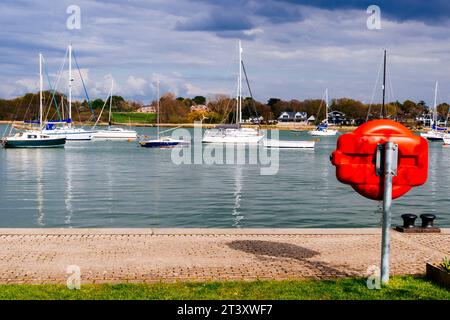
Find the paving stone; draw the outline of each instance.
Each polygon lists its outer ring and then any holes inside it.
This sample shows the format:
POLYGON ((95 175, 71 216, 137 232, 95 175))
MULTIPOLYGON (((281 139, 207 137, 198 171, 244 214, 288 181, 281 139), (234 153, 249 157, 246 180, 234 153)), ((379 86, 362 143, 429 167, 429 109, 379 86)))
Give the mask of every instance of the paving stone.
MULTIPOLYGON (((65 283, 71 274, 67 272, 68 265, 80 266, 82 283, 97 283, 179 281, 280 279, 301 279, 305 278, 330 279, 341 277, 366 276, 368 267, 380 265, 380 231, 375 229, 205 229, 18 229, 0 229, 0 283, 65 283)), ((450 255, 450 232, 446 228, 442 234, 402 234, 392 231, 391 268, 393 274, 424 274, 425 263, 439 261, 446 255, 450 255)))

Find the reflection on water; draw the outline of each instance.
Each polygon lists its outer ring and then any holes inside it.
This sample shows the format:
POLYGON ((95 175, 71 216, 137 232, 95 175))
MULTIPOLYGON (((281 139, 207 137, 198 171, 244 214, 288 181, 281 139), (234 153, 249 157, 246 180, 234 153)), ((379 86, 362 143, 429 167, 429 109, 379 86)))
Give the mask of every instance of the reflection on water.
POLYGON ((234 224, 233 222, 233 227, 240 227, 239 222, 244 218, 239 212, 239 211, 241 204, 242 179, 242 171, 243 169, 241 165, 237 165, 235 169, 235 189, 234 194, 235 200, 232 212, 233 218, 234 224))
POLYGON ((36 175, 37 177, 36 181, 36 185, 37 191, 36 189, 37 205, 37 225, 40 226, 45 226, 44 217, 44 199, 43 170, 42 155, 42 151, 41 149, 37 149, 35 153, 36 171, 36 175))
MULTIPOLYGON (((379 225, 381 217, 381 203, 364 199, 347 186, 340 184, 335 177, 335 168, 329 163, 329 155, 335 147, 336 137, 320 139, 315 150, 280 150, 280 168, 278 174, 273 176, 261 176, 259 165, 176 165, 171 162, 170 150, 155 150, 137 147, 137 143, 119 142, 68 142, 65 149, 44 149, 0 150, 0 227, 241 227, 373 227, 379 225)), ((438 216, 436 223, 441 226, 450 226, 448 210, 450 203, 450 148, 443 148, 440 143, 431 143, 430 148, 430 170, 427 185, 414 189, 401 199, 393 201, 393 224, 401 223, 400 215, 406 213, 434 213, 438 216)), ((288 132, 280 132, 281 139, 312 139, 307 135, 288 132)), ((137 128, 140 133, 153 135, 155 128, 137 128)))
POLYGON ((70 158, 70 157, 65 155, 64 160, 65 176, 64 174, 65 180, 64 198, 65 210, 65 219, 64 223, 69 227, 71 226, 71 222, 73 214, 72 199, 73 195, 72 194, 72 188, 73 163, 70 158))

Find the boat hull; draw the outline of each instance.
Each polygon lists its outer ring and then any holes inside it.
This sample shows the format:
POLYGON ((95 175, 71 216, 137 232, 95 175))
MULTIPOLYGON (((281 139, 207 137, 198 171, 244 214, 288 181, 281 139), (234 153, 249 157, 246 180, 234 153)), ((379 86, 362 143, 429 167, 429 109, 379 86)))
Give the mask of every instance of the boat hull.
POLYGON ((81 130, 80 131, 58 130, 44 130, 43 133, 53 137, 64 138, 68 141, 87 141, 92 140, 92 137, 94 132, 81 130))
POLYGON ((289 149, 314 149, 315 145, 315 141, 292 141, 274 140, 266 139, 268 140, 264 140, 264 147, 268 148, 289 149))
POLYGON ((263 135, 245 136, 231 136, 225 135, 223 136, 205 136, 202 141, 204 143, 225 144, 258 144, 262 141, 264 137, 263 135))
POLYGON ((139 143, 141 147, 150 148, 170 148, 180 146, 186 146, 190 144, 185 141, 178 140, 168 141, 154 140, 150 140, 148 141, 142 141, 139 143))
POLYGON ((136 140, 137 138, 137 133, 134 131, 116 131, 118 132, 112 131, 104 130, 100 130, 98 131, 93 133, 93 139, 98 140, 136 140))
POLYGON ((428 132, 426 133, 421 133, 420 136, 427 139, 427 140, 432 141, 443 141, 444 137, 444 135, 442 134, 432 132, 428 132))
POLYGON ((18 140, 6 139, 2 141, 2 145, 6 148, 47 148, 64 147, 66 140, 65 138, 53 138, 49 139, 45 139, 25 140, 18 140))
POLYGON ((318 130, 314 130, 309 132, 309 134, 312 136, 336 136, 337 132, 336 130, 326 130, 322 131, 318 130))

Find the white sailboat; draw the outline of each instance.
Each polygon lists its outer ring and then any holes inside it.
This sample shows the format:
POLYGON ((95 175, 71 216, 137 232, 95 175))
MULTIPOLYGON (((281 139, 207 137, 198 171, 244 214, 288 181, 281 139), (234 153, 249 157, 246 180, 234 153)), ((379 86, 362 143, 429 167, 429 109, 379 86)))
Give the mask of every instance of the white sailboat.
POLYGON ((436 81, 435 88, 434 102, 432 119, 430 119, 430 129, 428 132, 422 133, 420 135, 430 141, 443 141, 444 139, 444 135, 448 137, 447 130, 446 128, 442 128, 438 127, 437 118, 437 99, 438 85, 438 81, 436 81))
POLYGON ((202 140, 203 143, 224 143, 247 144, 259 144, 264 138, 264 134, 258 130, 253 128, 241 128, 242 118, 242 50, 241 41, 239 41, 239 68, 238 85, 236 101, 237 101, 236 112, 236 124, 231 124, 219 125, 212 129, 208 129, 206 130, 202 140))
POLYGON ((77 128, 72 125, 72 84, 73 80, 72 73, 72 45, 69 45, 68 49, 69 55, 69 77, 68 88, 69 92, 68 99, 68 118, 58 121, 47 121, 43 133, 55 137, 63 137, 68 140, 91 140, 94 132, 92 131, 88 131, 82 128, 77 128))
MULTIPOLYGON (((113 90, 114 83, 112 79, 111 89, 109 97, 109 109, 108 128, 104 130, 95 130, 92 137, 96 140, 137 140, 137 132, 133 130, 128 130, 118 127, 112 127, 111 122, 113 90)), ((104 108, 103 108, 93 128, 94 130, 101 117, 104 108)))
POLYGON ((170 148, 182 146, 188 146, 190 143, 190 141, 181 140, 166 136, 161 136, 160 129, 160 103, 159 84, 159 80, 157 83, 157 139, 143 140, 139 142, 140 147, 153 148, 170 148))
POLYGON ((443 139, 444 145, 450 145, 450 134, 446 133, 448 134, 444 134, 443 139))
MULTIPOLYGON (((66 140, 64 137, 52 137, 46 134, 42 133, 42 131, 37 129, 29 130, 23 132, 19 132, 12 136, 5 137, 1 139, 1 144, 6 148, 39 148, 60 147, 64 147, 66 140)), ((40 85, 39 104, 39 125, 42 129, 43 111, 43 70, 42 62, 43 58, 42 54, 39 54, 40 85)))
POLYGON ((328 128, 328 112, 329 108, 328 99, 328 89, 326 89, 325 94, 325 119, 317 126, 315 130, 309 131, 309 134, 313 136, 334 136, 337 134, 337 130, 333 130, 328 128))

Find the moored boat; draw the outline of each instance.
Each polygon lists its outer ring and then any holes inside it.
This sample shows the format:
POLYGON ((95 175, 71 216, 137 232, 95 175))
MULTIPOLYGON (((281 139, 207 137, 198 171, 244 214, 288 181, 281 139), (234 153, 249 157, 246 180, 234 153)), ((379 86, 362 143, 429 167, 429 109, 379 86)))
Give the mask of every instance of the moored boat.
POLYGON ((1 143, 4 148, 37 148, 60 147, 64 147, 66 140, 65 138, 57 137, 52 137, 43 133, 39 131, 28 131, 17 133, 13 136, 2 138, 1 143))
MULTIPOLYGON (((259 130, 252 128, 245 128, 241 127, 242 119, 242 106, 243 102, 242 93, 242 72, 243 70, 248 84, 248 81, 242 58, 242 50, 241 43, 239 40, 239 66, 238 89, 236 100, 236 123, 227 125, 219 125, 212 129, 207 129, 202 140, 203 143, 220 143, 225 144, 229 143, 240 144, 260 144, 264 138, 264 134, 259 130)), ((251 91, 249 86, 250 95, 251 91)))
MULTIPOLYGON (((59 147, 63 147, 66 141, 65 137, 52 137, 42 132, 42 130, 35 129, 31 130, 28 130, 24 132, 19 132, 12 136, 4 137, 0 140, 3 147, 8 148, 38 148, 59 147)), ((43 114, 43 58, 42 54, 39 54, 39 71, 40 77, 39 84, 40 82, 39 107, 39 121, 37 122, 40 126, 42 124, 43 114)))
POLYGON ((421 137, 425 138, 430 141, 443 141, 444 137, 447 133, 447 128, 445 127, 440 127, 438 126, 437 115, 437 101, 438 85, 438 81, 436 81, 435 88, 434 102, 433 109, 432 119, 430 119, 430 130, 426 132, 420 134, 421 137))
POLYGON ((315 130, 309 131, 309 134, 313 136, 334 136, 337 134, 337 130, 333 130, 328 128, 329 124, 328 123, 328 108, 329 110, 328 101, 328 89, 326 89, 325 94, 325 119, 317 126, 315 130))
POLYGON ((159 80, 157 83, 157 139, 142 140, 138 142, 141 147, 152 148, 169 148, 187 146, 190 144, 190 141, 180 140, 181 139, 176 139, 169 137, 160 137, 160 116, 159 114, 160 106, 159 83, 159 80))
POLYGON ((76 141, 80 141, 91 140, 94 132, 92 131, 86 130, 83 128, 77 128, 72 125, 72 83, 74 80, 72 74, 72 45, 68 46, 69 69, 68 92, 69 90, 68 101, 68 117, 67 119, 48 121, 44 127, 42 132, 50 136, 55 137, 66 138, 66 140, 76 141))
POLYGON ((108 129, 102 130, 98 130, 93 133, 93 138, 96 140, 136 140, 137 138, 137 132, 133 130, 126 130, 122 128, 118 127, 109 127, 108 129))
MULTIPOLYGON (((113 95, 113 89, 114 83, 112 79, 110 95, 109 96, 109 106, 108 125, 107 129, 97 130, 93 131, 92 137, 97 140, 136 140, 138 136, 136 131, 129 129, 125 129, 118 127, 112 127, 111 124, 112 105, 113 95)), ((104 105, 93 128, 94 130, 101 118, 107 99, 104 105)))
POLYGON ((188 146, 190 143, 186 141, 177 139, 175 139, 168 137, 164 137, 160 138, 151 140, 144 140, 139 142, 139 143, 142 147, 151 148, 170 148, 180 146, 188 146))

